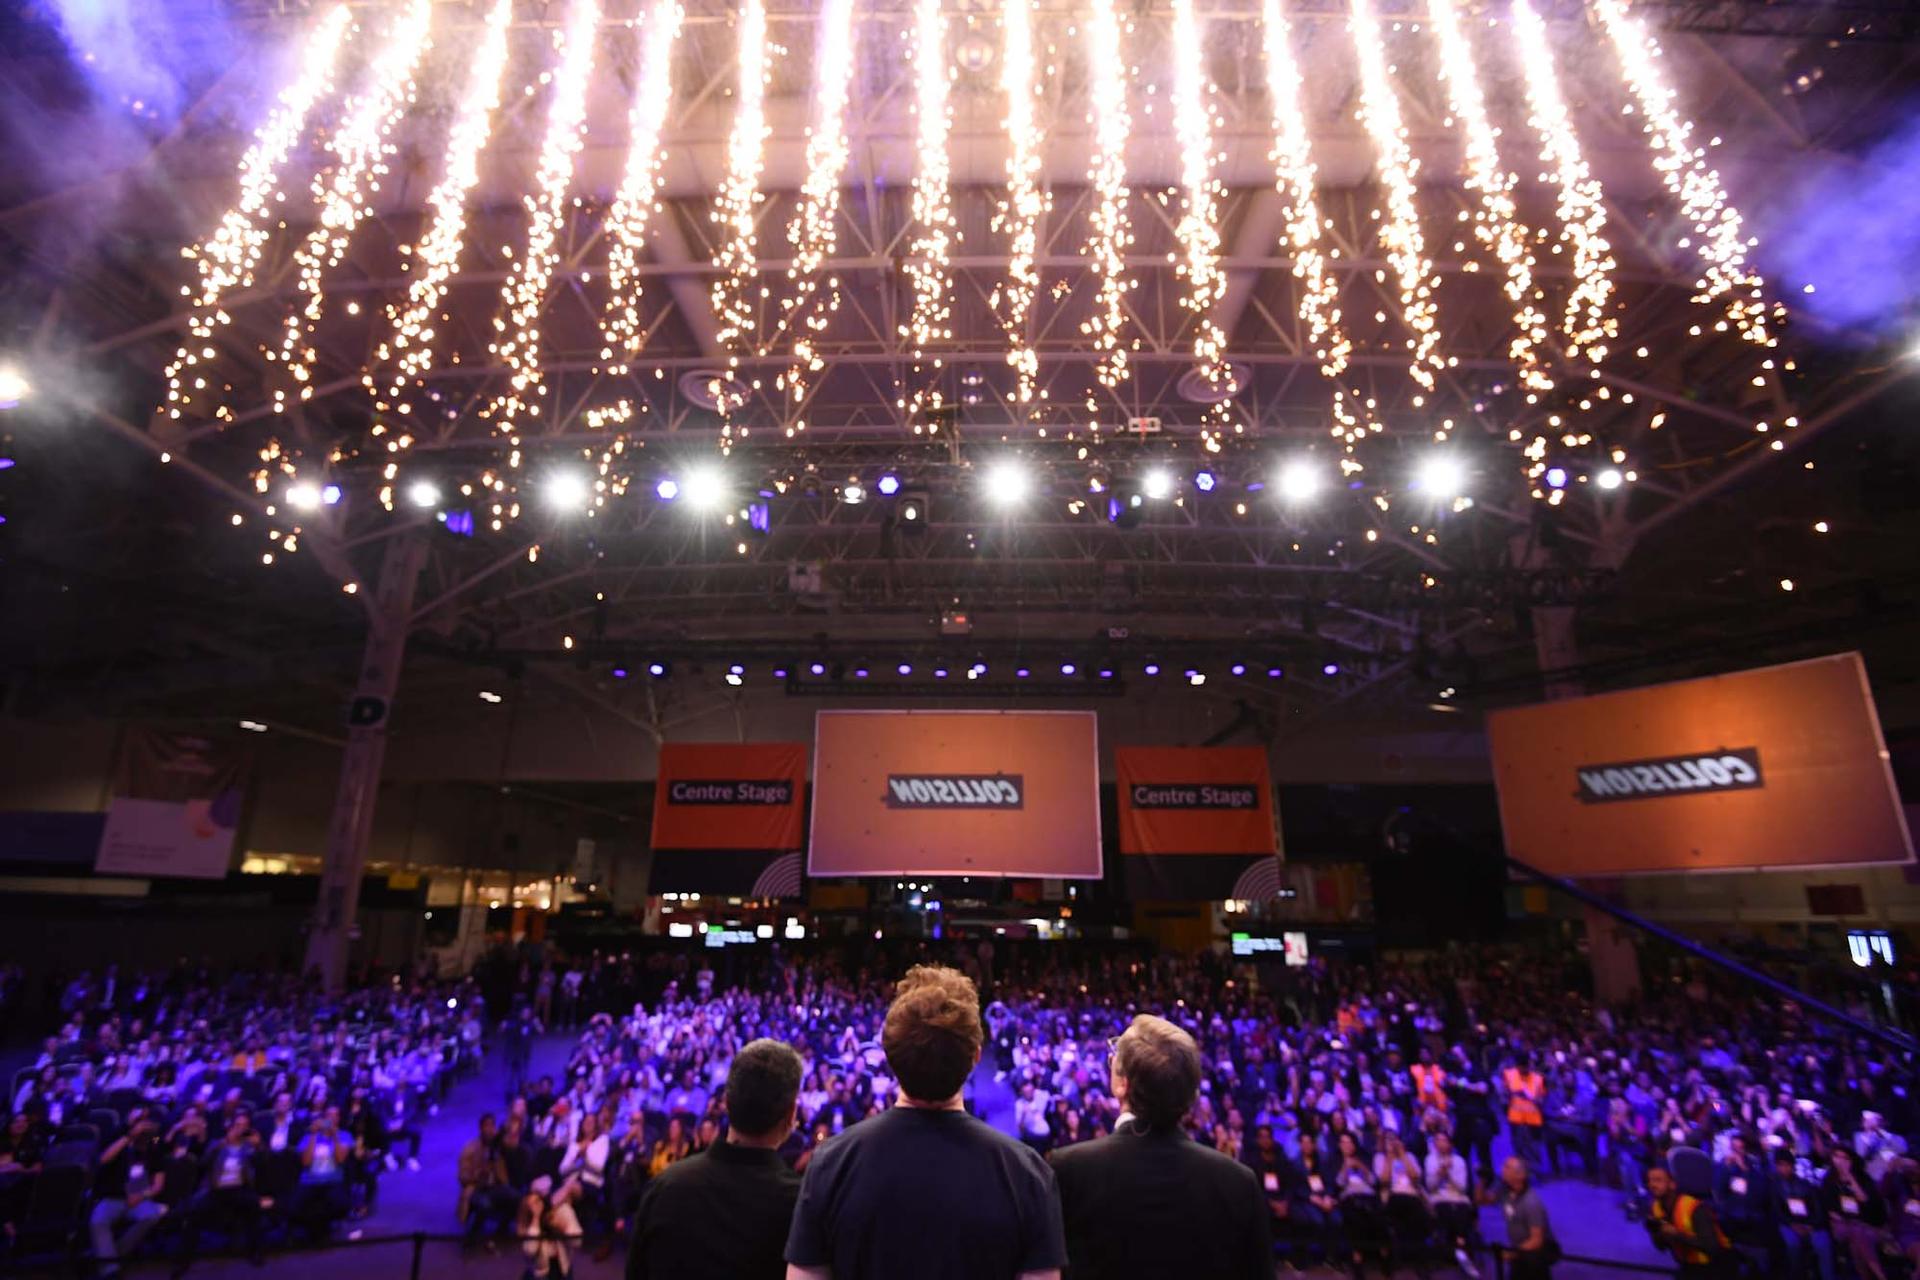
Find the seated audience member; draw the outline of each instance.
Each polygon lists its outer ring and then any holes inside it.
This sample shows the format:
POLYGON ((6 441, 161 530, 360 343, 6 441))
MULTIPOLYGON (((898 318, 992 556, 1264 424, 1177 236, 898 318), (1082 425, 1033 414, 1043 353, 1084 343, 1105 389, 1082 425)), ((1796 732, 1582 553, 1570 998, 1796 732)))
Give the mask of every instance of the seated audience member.
POLYGON ((92 1188, 96 1201, 88 1222, 98 1277, 118 1276, 122 1260, 132 1255, 168 1209, 157 1197, 164 1186, 164 1173, 161 1165, 165 1152, 159 1140, 159 1125, 136 1109, 127 1132, 103 1149, 92 1188))
POLYGON ((1772 1188, 1774 1216, 1779 1224, 1782 1252, 1788 1280, 1809 1280, 1809 1273, 1818 1280, 1834 1280, 1833 1245, 1818 1187, 1797 1174, 1793 1152, 1784 1145, 1775 1151, 1772 1188))
POLYGON ((1645 1179, 1650 1202, 1645 1223, 1655 1247, 1672 1255, 1682 1277, 1714 1277, 1723 1274, 1729 1267, 1729 1241, 1718 1224, 1712 1205, 1679 1191, 1678 1185, 1664 1165, 1651 1166, 1645 1179))
POLYGON ((676 1114, 669 1119, 665 1133, 655 1142, 648 1164, 649 1175, 656 1177, 673 1164, 691 1154, 691 1144, 681 1117, 676 1114))
POLYGON ((786 1275, 784 1251, 802 1179, 780 1158, 779 1149, 793 1128, 803 1063, 793 1049, 777 1041, 762 1038, 745 1045, 732 1060, 725 1088, 729 1126, 726 1138, 703 1153, 672 1164, 648 1184, 639 1202, 627 1266, 627 1280, 779 1280, 786 1275))
POLYGON ((1051 1169, 1029 1148, 966 1113, 961 1092, 979 1059, 984 1037, 977 992, 971 980, 951 969, 918 964, 901 979, 884 1023, 882 1047, 901 1094, 898 1105, 837 1135, 821 1147, 807 1167, 786 1250, 789 1280, 1015 1280, 1056 1280, 1066 1260, 1058 1198, 1051 1169))
POLYGON ((272 1200, 260 1197, 254 1189, 254 1148, 248 1136, 249 1123, 243 1115, 235 1118, 224 1138, 206 1153, 200 1191, 185 1206, 175 1275, 183 1275, 197 1255, 202 1233, 210 1226, 230 1236, 243 1246, 249 1258, 258 1263, 263 1259, 262 1212, 272 1207, 272 1200))
POLYGON ((482 1116, 477 1136, 463 1146, 458 1156, 457 1173, 460 1191, 457 1206, 457 1215, 469 1242, 478 1238, 489 1224, 502 1224, 511 1220, 517 1199, 507 1179, 497 1146, 499 1134, 496 1119, 490 1113, 482 1116))
POLYGON ((1385 1215, 1378 1178, 1365 1158, 1355 1133, 1342 1130, 1335 1139, 1339 1165, 1335 1175, 1339 1209, 1344 1236, 1350 1250, 1350 1262, 1356 1277, 1363 1271, 1367 1254, 1373 1254, 1384 1268, 1386 1264, 1388 1243, 1386 1238, 1385 1215))
POLYGON ((1532 1186, 1527 1163, 1518 1156, 1510 1156, 1502 1167, 1502 1184, 1498 1198, 1507 1233, 1507 1245, 1501 1252, 1513 1280, 1548 1280, 1560 1253, 1544 1204, 1532 1186))
POLYGON ((1472 1199, 1470 1176, 1464 1158, 1454 1150, 1450 1134, 1443 1128, 1433 1134, 1423 1170, 1422 1184, 1427 1201, 1445 1244, 1451 1247, 1458 1266, 1470 1280, 1478 1275, 1470 1254, 1477 1237, 1477 1212, 1472 1199))
POLYGON ((301 1170, 288 1215, 315 1239, 323 1240, 329 1235, 334 1224, 347 1215, 350 1205, 346 1166, 352 1150, 351 1138, 341 1130, 339 1108, 328 1107, 310 1128, 300 1147, 301 1170))
POLYGON ((1821 1187, 1821 1201, 1835 1245, 1846 1253, 1859 1280, 1887 1280, 1880 1258, 1881 1245, 1888 1239, 1886 1202, 1878 1187, 1857 1172, 1853 1150, 1837 1145, 1829 1153, 1830 1166, 1821 1187))
POLYGON ((1128 1277, 1179 1277, 1192 1275, 1267 1280, 1273 1273, 1270 1208, 1259 1179, 1230 1156, 1187 1139, 1180 1125, 1194 1104, 1203 1069, 1194 1038, 1167 1020, 1145 1014, 1137 1016, 1114 1045, 1110 1074, 1112 1090, 1132 1122, 1113 1135, 1056 1151, 1052 1157, 1066 1234, 1069 1274, 1077 1280, 1128 1277))

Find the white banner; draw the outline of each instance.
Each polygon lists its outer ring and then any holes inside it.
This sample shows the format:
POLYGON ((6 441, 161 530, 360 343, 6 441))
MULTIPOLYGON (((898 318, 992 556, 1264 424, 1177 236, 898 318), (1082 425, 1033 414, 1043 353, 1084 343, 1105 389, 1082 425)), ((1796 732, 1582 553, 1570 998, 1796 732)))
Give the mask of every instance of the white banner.
POLYGON ((236 831, 213 816, 213 802, 205 799, 184 801, 150 800, 118 796, 112 799, 95 864, 95 873, 223 879, 231 866, 236 831))

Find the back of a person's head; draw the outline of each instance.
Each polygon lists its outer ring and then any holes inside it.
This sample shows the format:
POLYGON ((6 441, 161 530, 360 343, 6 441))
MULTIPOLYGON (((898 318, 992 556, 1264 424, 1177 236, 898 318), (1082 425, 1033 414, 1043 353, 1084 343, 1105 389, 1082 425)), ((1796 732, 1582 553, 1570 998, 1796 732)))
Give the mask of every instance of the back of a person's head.
POLYGON ((1175 1132, 1195 1100, 1201 1075, 1201 1058, 1195 1041, 1186 1031, 1161 1017, 1138 1014, 1115 1045, 1114 1069, 1126 1080, 1126 1108, 1152 1131, 1175 1132))
POLYGON ((800 1057, 787 1043, 763 1037, 747 1044, 733 1057, 726 1085, 726 1105, 731 1129, 746 1138, 761 1138, 778 1131, 791 1115, 799 1090, 803 1066, 800 1057))
POLYGON ((943 1102, 958 1093, 975 1065, 984 1037, 977 990, 971 980, 956 970, 940 966, 916 965, 898 982, 896 995, 887 1012, 881 1042, 888 1062, 905 1096, 917 1102, 943 1102))

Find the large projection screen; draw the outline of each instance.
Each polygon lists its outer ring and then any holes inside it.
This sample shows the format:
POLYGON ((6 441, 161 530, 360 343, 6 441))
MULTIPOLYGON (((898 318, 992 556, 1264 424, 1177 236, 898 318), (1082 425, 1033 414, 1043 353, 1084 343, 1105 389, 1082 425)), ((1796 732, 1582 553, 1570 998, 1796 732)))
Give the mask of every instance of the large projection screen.
POLYGON ((822 711, 817 714, 809 874, 815 876, 960 875, 1096 878, 1102 875, 1096 718, 1091 711, 822 711))
POLYGON ((1567 876, 1802 868, 1911 862, 1913 850, 1860 656, 1851 654, 1491 713, 1488 731, 1509 856, 1551 873, 1567 876))

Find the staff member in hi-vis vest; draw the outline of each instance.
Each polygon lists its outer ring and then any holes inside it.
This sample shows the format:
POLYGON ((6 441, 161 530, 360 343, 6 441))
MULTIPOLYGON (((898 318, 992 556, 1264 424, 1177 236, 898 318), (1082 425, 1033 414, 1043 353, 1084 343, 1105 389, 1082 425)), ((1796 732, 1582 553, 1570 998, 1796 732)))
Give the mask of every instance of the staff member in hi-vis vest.
POLYGON ((1646 1183, 1651 1199, 1646 1225, 1655 1246, 1673 1256, 1682 1276, 1718 1277, 1731 1265, 1728 1239, 1720 1229, 1711 1206, 1692 1196, 1680 1193, 1672 1176, 1664 1166, 1656 1165, 1647 1170, 1646 1183))
POLYGON ((1502 1079, 1508 1100, 1507 1114, 1514 1153, 1524 1161, 1530 1172, 1538 1176, 1540 1165, 1541 1137, 1544 1124, 1543 1102, 1545 1090, 1544 1079, 1536 1069, 1531 1054, 1522 1056, 1518 1065, 1510 1065, 1504 1070, 1502 1079))

